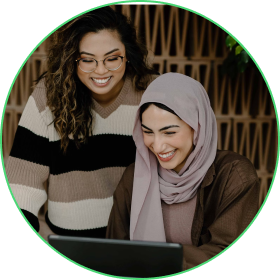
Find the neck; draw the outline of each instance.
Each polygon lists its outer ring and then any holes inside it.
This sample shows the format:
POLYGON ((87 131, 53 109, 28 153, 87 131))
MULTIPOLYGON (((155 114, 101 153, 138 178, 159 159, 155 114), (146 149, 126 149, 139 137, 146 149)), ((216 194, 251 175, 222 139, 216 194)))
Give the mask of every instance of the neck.
POLYGON ((93 97, 102 107, 106 107, 113 103, 116 99, 120 93, 122 89, 124 82, 124 77, 112 90, 105 94, 99 95, 101 94, 97 94, 93 92, 92 93, 93 97))

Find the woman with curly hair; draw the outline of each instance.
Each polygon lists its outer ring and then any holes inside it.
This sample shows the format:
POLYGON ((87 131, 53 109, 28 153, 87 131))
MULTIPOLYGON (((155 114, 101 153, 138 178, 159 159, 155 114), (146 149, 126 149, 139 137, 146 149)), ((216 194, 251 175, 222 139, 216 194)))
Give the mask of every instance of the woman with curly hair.
POLYGON ((54 34, 47 61, 47 70, 39 79, 35 89, 28 101, 19 123, 11 153, 6 166, 7 175, 14 197, 25 216, 33 227, 39 232, 38 211, 48 199, 48 211, 46 215, 46 222, 54 233, 66 235, 104 237, 110 212, 113 202, 113 193, 126 167, 134 161, 136 148, 132 138, 133 125, 135 114, 143 92, 154 77, 155 71, 146 64, 147 48, 137 40, 135 28, 125 16, 114 11, 109 6, 89 12, 78 17, 59 29, 54 34), (48 192, 45 191, 44 182, 48 180, 48 192))

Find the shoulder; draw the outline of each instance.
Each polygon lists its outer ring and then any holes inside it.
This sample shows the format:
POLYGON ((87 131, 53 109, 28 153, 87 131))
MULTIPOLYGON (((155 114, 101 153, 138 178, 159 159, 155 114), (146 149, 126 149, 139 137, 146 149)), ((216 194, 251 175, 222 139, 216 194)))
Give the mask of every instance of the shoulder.
POLYGON ((44 78, 40 80, 36 85, 33 92, 32 91, 31 97, 33 98, 40 113, 44 111, 46 109, 47 105, 47 92, 45 83, 45 79, 44 78))
POLYGON ((222 151, 218 150, 214 163, 215 171, 215 180, 219 182, 219 185, 227 186, 228 191, 232 192, 240 191, 249 188, 254 185, 257 186, 259 183, 259 179, 255 169, 253 165, 250 160, 243 156, 234 152, 230 151, 222 151))
POLYGON ((134 175, 135 163, 133 163, 129 165, 125 170, 120 181, 116 190, 116 193, 125 192, 129 192, 127 193, 132 194, 133 185, 134 175))
POLYGON ((25 106, 23 113, 20 120, 19 124, 25 126, 29 123, 28 127, 29 127, 31 131, 34 131, 30 128, 30 124, 33 127, 37 126, 35 124, 39 127, 43 126, 48 125, 53 122, 53 115, 51 111, 47 105, 47 90, 45 84, 45 80, 41 79, 35 87, 25 106))
POLYGON ((127 187, 130 188, 131 185, 133 185, 134 176, 135 164, 136 163, 133 163, 129 165, 125 170, 123 174, 123 179, 125 182, 127 187))

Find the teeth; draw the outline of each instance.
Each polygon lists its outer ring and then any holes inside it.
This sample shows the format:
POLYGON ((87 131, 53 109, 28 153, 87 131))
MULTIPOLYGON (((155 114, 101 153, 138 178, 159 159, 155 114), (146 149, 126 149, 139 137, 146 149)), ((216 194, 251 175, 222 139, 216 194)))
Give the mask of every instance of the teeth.
POLYGON ((158 157, 165 158, 169 157, 175 153, 175 150, 172 151, 167 154, 162 155, 158 154, 160 156, 158 157))
POLYGON ((92 78, 94 81, 95 82, 99 84, 103 84, 109 81, 111 77, 110 77, 106 79, 96 79, 92 78))

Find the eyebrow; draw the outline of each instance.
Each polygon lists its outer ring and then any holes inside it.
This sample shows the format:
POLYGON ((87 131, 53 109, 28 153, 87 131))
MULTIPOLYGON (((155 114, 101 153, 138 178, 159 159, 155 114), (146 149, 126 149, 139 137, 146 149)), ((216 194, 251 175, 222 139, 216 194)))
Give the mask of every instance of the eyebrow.
MULTIPOLYGON (((158 130, 161 131, 166 130, 173 127, 180 127, 177 125, 171 125, 164 127, 158 130)), ((149 128, 142 124, 141 125, 141 126, 150 131, 151 131, 153 130, 149 128)))
MULTIPOLYGON (((116 48, 110 51, 103 55, 105 56, 110 54, 114 52, 119 50, 120 49, 116 48)), ((90 56, 94 56, 96 55, 86 52, 83 51, 79 53, 81 54, 79 55, 83 54, 90 55, 90 56)))

